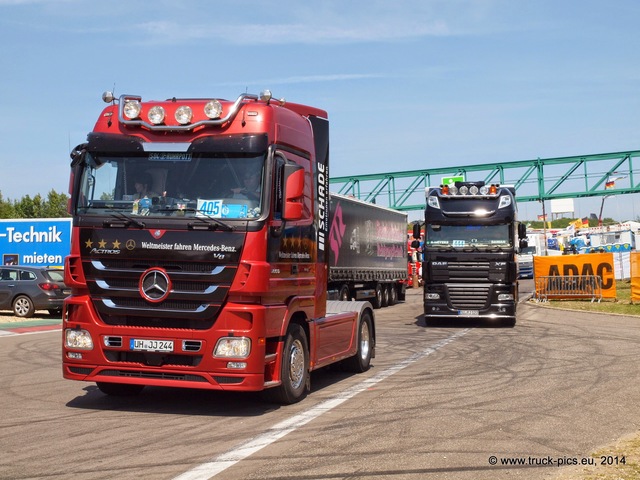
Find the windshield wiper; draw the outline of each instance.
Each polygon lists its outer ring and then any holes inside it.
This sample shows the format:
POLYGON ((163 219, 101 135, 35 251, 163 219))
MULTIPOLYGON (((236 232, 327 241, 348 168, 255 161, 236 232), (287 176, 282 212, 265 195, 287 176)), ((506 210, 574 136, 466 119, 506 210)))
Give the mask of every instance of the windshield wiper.
MULTIPOLYGON (((191 208, 185 209, 180 209, 181 211, 185 211, 197 213, 198 212, 206 218, 206 219, 199 216, 191 217, 198 220, 208 227, 206 229, 221 227, 226 231, 233 231, 234 229, 232 226, 214 217, 208 215, 199 210, 191 208), (209 219, 213 223, 208 222, 209 219)), ((198 229, 198 224, 191 222, 186 225, 191 229, 198 229)))
POLYGON ((146 224, 140 221, 121 212, 110 209, 108 211, 111 213, 112 217, 123 221, 123 224, 116 223, 112 220, 104 220, 103 225, 106 227, 118 227, 122 226, 124 228, 128 227, 132 223, 136 226, 142 229, 146 228, 146 224))

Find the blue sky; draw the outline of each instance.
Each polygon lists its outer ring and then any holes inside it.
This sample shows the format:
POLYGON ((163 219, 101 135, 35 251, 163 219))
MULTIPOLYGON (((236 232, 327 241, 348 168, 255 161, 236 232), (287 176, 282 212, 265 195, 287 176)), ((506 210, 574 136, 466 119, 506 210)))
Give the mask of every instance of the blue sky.
MULTIPOLYGON (((331 176, 335 176, 602 153, 639 149, 640 121, 640 1, 557 0, 342 0, 302 1, 280 0, 194 0, 170 1, 0 0, 0 139, 0 191, 5 199, 68 190, 69 149, 85 140, 104 104, 100 96, 105 89, 152 99, 201 96, 234 99, 242 92, 258 93, 268 87, 276 96, 326 109, 331 121, 331 176)), ((608 200, 604 215, 618 217, 616 208, 631 209, 626 216, 640 216, 638 195, 626 195, 617 202, 608 200)), ((580 200, 579 216, 598 210, 600 200, 580 200)), ((535 218, 537 207, 523 205, 525 217, 535 218)))

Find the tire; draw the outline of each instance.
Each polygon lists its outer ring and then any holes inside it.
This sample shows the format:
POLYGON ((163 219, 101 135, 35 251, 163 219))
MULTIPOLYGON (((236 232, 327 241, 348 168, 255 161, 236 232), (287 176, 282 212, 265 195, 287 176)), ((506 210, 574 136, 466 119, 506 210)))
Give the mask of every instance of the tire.
POLYGON ((383 285, 382 288, 382 307, 386 307, 389 306, 390 302, 390 294, 389 289, 387 285, 383 285))
POLYGON ((383 296, 382 291, 382 287, 378 282, 375 287, 375 295, 372 302, 374 309, 378 309, 382 307, 383 296))
POLYGON ((32 300, 28 296, 24 295, 20 295, 14 299, 12 307, 14 313, 17 317, 28 318, 32 317, 35 311, 35 309, 32 300))
POLYGON ((306 333, 300 325, 296 324, 291 324, 288 329, 283 351, 280 369, 281 384, 276 387, 265 390, 263 395, 266 400, 284 404, 291 404, 296 403, 303 399, 308 392, 310 384, 309 369, 309 353, 306 333))
POLYGON ((393 305, 397 304, 399 300, 398 297, 398 291, 395 285, 391 284, 389 287, 389 305, 393 305))
POLYGON ((350 291, 348 285, 344 284, 346 285, 342 285, 342 286, 339 293, 339 300, 344 301, 351 301, 351 296, 350 291))
POLYGON ((358 334, 357 338, 358 346, 356 354, 354 356, 344 360, 343 364, 346 370, 356 373, 361 373, 367 371, 370 367, 370 362, 373 355, 375 344, 373 333, 371 313, 365 311, 362 315, 358 328, 358 334))
POLYGON ((125 396, 136 396, 144 389, 144 385, 123 384, 103 382, 97 382, 97 386, 101 392, 107 395, 124 397, 125 396))

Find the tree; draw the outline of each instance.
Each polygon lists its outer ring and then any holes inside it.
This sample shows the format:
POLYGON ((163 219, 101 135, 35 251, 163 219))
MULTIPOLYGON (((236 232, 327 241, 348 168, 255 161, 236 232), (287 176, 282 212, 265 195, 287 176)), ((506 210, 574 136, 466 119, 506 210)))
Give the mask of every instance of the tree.
POLYGON ((4 200, 0 191, 0 218, 55 218, 68 217, 67 208, 68 196, 63 193, 58 193, 51 189, 45 201, 41 195, 37 194, 32 198, 27 194, 19 200, 10 201, 10 199, 4 200))

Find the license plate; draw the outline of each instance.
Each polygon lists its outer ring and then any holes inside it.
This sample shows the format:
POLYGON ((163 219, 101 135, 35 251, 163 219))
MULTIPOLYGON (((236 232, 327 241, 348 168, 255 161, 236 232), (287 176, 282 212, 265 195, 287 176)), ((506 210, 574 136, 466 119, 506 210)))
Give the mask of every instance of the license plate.
POLYGON ((470 316, 477 316, 479 315, 479 311, 477 310, 459 310, 458 313, 459 315, 470 316))
POLYGON ((173 341, 160 340, 142 339, 130 339, 130 350, 135 351, 165 352, 173 352, 173 341))

